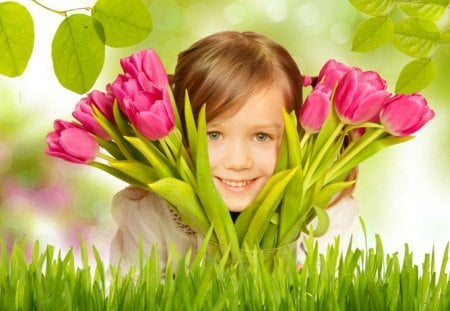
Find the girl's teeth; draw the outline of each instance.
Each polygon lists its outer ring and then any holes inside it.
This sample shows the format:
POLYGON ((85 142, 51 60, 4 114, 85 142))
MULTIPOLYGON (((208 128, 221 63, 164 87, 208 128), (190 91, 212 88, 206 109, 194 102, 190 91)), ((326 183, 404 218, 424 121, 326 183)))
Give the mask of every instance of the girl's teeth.
POLYGON ((243 187, 249 184, 251 182, 249 181, 236 181, 222 180, 222 182, 226 185, 233 187, 243 187))

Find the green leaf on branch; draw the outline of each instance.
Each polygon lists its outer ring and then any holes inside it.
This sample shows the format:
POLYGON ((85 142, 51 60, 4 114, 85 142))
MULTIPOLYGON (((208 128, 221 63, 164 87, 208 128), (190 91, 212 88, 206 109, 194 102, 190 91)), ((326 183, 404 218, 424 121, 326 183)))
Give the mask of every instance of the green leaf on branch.
POLYGON ((32 52, 34 44, 34 26, 32 17, 25 7, 15 2, 4 2, 0 4, 0 73, 9 77, 13 77, 20 76, 26 68, 32 52))
POLYGON ((349 0, 349 1, 354 7, 360 11, 372 16, 376 16, 385 15, 389 13, 394 7, 394 0, 349 0))
POLYGON ((104 40, 101 34, 101 25, 93 18, 87 15, 81 14, 75 14, 68 17, 59 25, 52 42, 52 56, 54 71, 60 83, 65 87, 77 93, 82 94, 87 92, 94 84, 103 66, 105 53, 105 49, 104 40))
POLYGON ((104 29, 105 37, 105 42, 108 46, 115 47, 124 47, 133 45, 139 43, 149 35, 152 29, 152 20, 151 15, 144 3, 139 0, 98 0, 92 10, 92 16, 101 23, 104 29))
POLYGON ((445 12, 449 4, 449 0, 414 0, 416 1, 401 2, 399 6, 408 16, 413 17, 418 17, 426 19, 432 21, 437 21, 445 12))
POLYGON ((399 22, 395 25, 394 34, 392 37, 392 42, 395 47, 402 52, 410 56, 418 58, 430 56, 436 50, 440 37, 440 32, 437 26, 432 22, 428 20, 419 18, 410 18, 399 22))
POLYGON ((352 51, 364 52, 372 50, 377 48, 383 45, 389 41, 392 36, 394 29, 394 23, 386 16, 377 16, 379 17, 374 17, 367 20, 360 25, 354 37, 352 45, 352 51))
POLYGON ((435 63, 429 58, 420 58, 422 59, 417 59, 410 62, 403 68, 400 74, 396 83, 396 93, 408 94, 417 92, 423 89, 431 83, 435 78, 437 74, 437 68, 435 63))

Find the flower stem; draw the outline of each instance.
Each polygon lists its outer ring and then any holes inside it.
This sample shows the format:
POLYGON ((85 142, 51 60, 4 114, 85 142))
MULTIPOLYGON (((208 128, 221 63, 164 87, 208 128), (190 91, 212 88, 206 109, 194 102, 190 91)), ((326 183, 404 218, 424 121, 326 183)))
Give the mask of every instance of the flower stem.
POLYGON ((382 134, 385 132, 383 128, 377 128, 369 135, 359 142, 359 144, 355 144, 354 148, 350 149, 344 156, 334 163, 334 164, 328 171, 325 176, 324 184, 326 184, 333 179, 335 174, 346 164, 361 152, 365 148, 382 134))
POLYGON ((74 11, 86 10, 89 11, 93 8, 89 7, 83 7, 70 9, 64 10, 57 10, 49 7, 43 4, 36 0, 31 0, 32 2, 45 9, 52 12, 63 16, 67 16, 67 13, 74 11))
POLYGON ((341 122, 339 123, 338 123, 335 129, 324 144, 314 160, 311 165, 307 170, 307 172, 304 179, 304 185, 308 185, 314 173, 317 169, 319 165, 326 153, 330 147, 330 146, 335 140, 344 126, 345 124, 341 122))
POLYGON ((101 153, 100 154, 99 152, 98 157, 105 160, 109 162, 116 161, 116 159, 105 154, 101 153))

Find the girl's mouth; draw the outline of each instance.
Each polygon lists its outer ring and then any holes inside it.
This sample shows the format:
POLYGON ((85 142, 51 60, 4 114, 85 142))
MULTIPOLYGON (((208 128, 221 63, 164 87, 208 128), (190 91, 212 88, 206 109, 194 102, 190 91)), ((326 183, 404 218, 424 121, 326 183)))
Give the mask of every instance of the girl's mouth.
POLYGON ((245 191, 249 189, 256 179, 244 180, 230 180, 224 179, 217 177, 217 180, 226 188, 233 191, 245 191))

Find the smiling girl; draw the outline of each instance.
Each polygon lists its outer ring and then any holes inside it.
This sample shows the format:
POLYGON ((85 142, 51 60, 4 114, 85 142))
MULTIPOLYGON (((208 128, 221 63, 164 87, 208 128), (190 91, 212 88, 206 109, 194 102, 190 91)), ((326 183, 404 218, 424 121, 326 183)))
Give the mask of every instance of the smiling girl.
MULTIPOLYGON (((195 118, 204 102, 206 106, 206 114, 209 161, 214 182, 225 202, 233 219, 253 201, 275 171, 283 132, 283 107, 288 111, 297 111, 302 102, 303 77, 296 63, 286 49, 265 36, 256 33, 227 31, 210 35, 198 41, 179 55, 174 74, 171 80, 174 97, 183 121, 184 97, 187 89, 195 118)), ((157 243, 163 271, 172 244, 182 255, 190 248, 195 252, 203 239, 183 222, 167 202, 153 193, 131 186, 115 194, 112 204, 113 215, 119 225, 117 232, 112 242, 110 260, 112 264, 120 264, 124 268, 137 263, 140 239, 145 256, 149 254, 153 246, 157 243)), ((344 193, 327 209, 330 219, 330 227, 326 235, 317 240, 322 249, 337 236, 350 235, 357 226, 358 208, 350 193, 344 193)), ((305 255, 301 237, 297 244, 297 260, 302 263, 305 255)))

